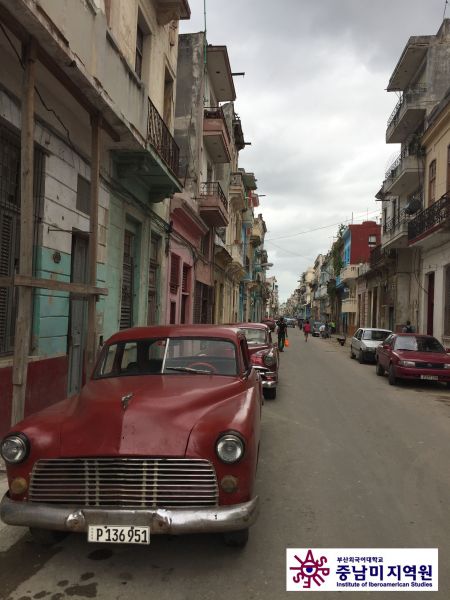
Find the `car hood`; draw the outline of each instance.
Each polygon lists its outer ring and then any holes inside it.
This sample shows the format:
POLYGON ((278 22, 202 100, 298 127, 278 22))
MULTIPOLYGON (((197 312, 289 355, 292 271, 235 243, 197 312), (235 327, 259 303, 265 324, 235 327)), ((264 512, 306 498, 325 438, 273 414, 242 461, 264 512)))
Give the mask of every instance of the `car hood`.
POLYGON ((63 421, 61 427, 61 456, 149 455, 177 456, 184 455, 192 428, 210 409, 226 399, 239 398, 243 383, 234 377, 191 375, 138 376, 115 378, 91 381, 83 389, 71 412, 63 421))
POLYGON ((441 352, 437 353, 431 352, 407 351, 399 350, 395 350, 396 354, 398 355, 401 360, 405 360, 418 361, 428 363, 439 363, 441 364, 446 363, 450 363, 450 356, 446 353, 441 352))

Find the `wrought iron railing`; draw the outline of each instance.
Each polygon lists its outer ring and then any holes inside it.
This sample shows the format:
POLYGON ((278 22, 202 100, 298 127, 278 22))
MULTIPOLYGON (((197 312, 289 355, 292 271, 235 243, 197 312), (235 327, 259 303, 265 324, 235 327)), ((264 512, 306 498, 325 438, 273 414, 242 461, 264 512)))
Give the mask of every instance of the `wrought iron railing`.
POLYGON ((147 140, 153 147, 161 158, 170 169, 175 176, 178 177, 179 167, 179 148, 170 132, 156 108, 148 97, 148 112, 147 135, 147 140))
POLYGON ((228 140, 230 144, 230 135, 225 117, 222 107, 204 107, 204 119, 221 119, 223 122, 228 140))
POLYGON ((408 241, 411 241, 430 232, 442 224, 450 218, 450 192, 448 192, 426 209, 422 211, 413 219, 408 224, 408 241))
POLYGON ((383 252, 381 244, 373 248, 370 254, 370 264, 371 268, 374 268, 383 260, 384 256, 384 252, 383 252))
POLYGON ((383 227, 383 233, 390 233, 400 228, 401 225, 405 223, 409 220, 409 216, 406 212, 405 207, 399 211, 399 213, 393 216, 386 220, 383 227))
POLYGON ((214 196, 219 198, 223 205, 226 211, 228 211, 228 201, 221 187, 219 182, 202 182, 200 188, 200 196, 205 197, 210 196, 214 196))
POLYGON ((387 125, 388 129, 393 123, 394 125, 398 122, 402 108, 412 101, 417 99, 417 96, 421 96, 427 89, 426 85, 422 84, 418 84, 410 89, 401 96, 390 116, 387 125))

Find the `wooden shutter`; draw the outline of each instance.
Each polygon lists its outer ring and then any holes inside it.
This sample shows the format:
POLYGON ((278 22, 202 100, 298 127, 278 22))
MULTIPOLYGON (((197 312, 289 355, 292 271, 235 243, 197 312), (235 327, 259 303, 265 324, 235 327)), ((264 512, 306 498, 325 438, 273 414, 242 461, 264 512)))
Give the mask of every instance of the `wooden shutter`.
POLYGON ((180 273, 180 258, 172 253, 171 257, 170 280, 170 293, 176 294, 178 290, 179 285, 180 273))
POLYGON ((201 323, 201 317, 202 295, 202 284, 196 280, 195 287, 194 301, 193 314, 193 324, 197 324, 201 323))
POLYGON ((133 309, 134 287, 134 236, 130 231, 125 231, 123 261, 122 286, 122 298, 121 305, 120 328, 121 329, 132 327, 133 321, 133 309))
POLYGON ((184 264, 183 266, 182 279, 182 292, 188 294, 190 289, 190 271, 191 269, 189 265, 184 264))

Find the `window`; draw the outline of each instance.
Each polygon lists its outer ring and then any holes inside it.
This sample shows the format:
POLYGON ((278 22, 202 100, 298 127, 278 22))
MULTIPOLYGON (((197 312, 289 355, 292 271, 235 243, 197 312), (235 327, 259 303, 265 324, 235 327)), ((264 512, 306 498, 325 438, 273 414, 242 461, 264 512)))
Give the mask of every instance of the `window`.
POLYGON ((188 264, 183 264, 182 280, 181 319, 182 324, 188 323, 189 319, 188 311, 189 305, 189 295, 191 287, 191 268, 188 264))
POLYGON ((131 232, 126 230, 124 238, 123 264, 122 285, 121 313, 120 318, 120 329, 132 327, 133 323, 133 311, 134 289, 134 256, 135 236, 131 232))
POLYGON ((137 25, 136 38, 135 61, 135 71, 139 78, 142 78, 142 71, 144 48, 144 31, 138 23, 137 25))
POLYGON ((80 175, 78 175, 77 186, 76 209, 88 215, 90 214, 90 182, 86 179, 80 175))
POLYGON ((202 237, 201 242, 201 252, 206 259, 210 259, 210 234, 209 232, 204 236, 202 237))
POLYGON ((164 106, 163 119, 168 128, 171 129, 172 124, 173 108, 173 94, 174 82, 172 77, 166 68, 165 72, 164 93, 164 106))
POLYGON ((368 242, 369 248, 374 248, 377 244, 377 242, 376 235, 369 235, 368 242))
POLYGON ((170 278, 169 286, 171 294, 176 294, 178 290, 179 285, 180 273, 180 258, 174 254, 171 255, 170 278))
POLYGON ((429 171, 428 194, 428 205, 431 205, 435 201, 436 187, 436 160, 433 160, 429 166, 429 171))

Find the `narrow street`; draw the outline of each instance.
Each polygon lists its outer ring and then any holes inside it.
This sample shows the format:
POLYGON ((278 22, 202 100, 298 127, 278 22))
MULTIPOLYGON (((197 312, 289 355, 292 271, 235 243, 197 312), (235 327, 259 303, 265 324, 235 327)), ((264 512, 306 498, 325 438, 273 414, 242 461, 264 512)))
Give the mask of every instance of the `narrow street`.
MULTIPOLYGON (((154 537, 149 547, 88 544, 84 536, 72 535, 53 548, 40 549, 26 532, 0 525, 0 598, 15 600, 46 598, 57 600, 69 597, 110 599, 151 598, 178 600, 197 600, 234 598, 271 599, 285 598, 285 552, 287 547, 438 547, 440 554, 440 591, 432 597, 447 599, 450 586, 450 569, 444 558, 450 554, 450 542, 448 536, 450 484, 448 473, 450 450, 450 392, 436 385, 391 387, 386 378, 376 377, 374 366, 350 360, 348 347, 341 348, 335 340, 312 338, 306 344, 299 329, 289 329, 290 346, 282 356, 281 378, 277 399, 264 403, 262 445, 258 480, 261 512, 246 548, 241 551, 225 547, 219 538, 210 535, 173 538, 154 537)), ((347 592, 319 594, 316 598, 358 598, 359 594, 347 592)), ((360 593, 362 597, 391 598, 390 592, 360 593)), ((410 592, 408 599, 425 597, 422 592, 410 592)))

